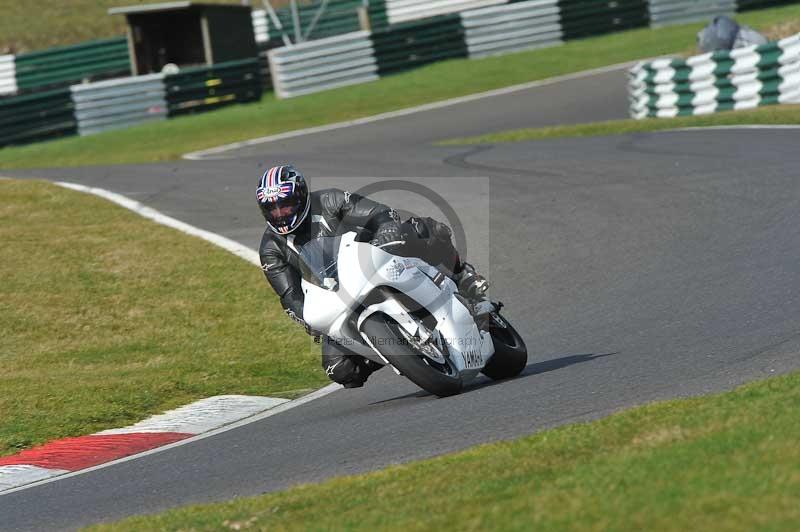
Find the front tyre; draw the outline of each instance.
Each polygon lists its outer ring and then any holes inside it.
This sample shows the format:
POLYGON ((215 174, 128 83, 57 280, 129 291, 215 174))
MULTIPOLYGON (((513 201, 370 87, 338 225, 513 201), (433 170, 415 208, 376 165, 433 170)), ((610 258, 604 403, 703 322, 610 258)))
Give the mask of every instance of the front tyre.
POLYGON ((497 313, 493 318, 493 322, 489 329, 494 344, 495 352, 481 372, 494 380, 508 379, 519 375, 527 365, 527 349, 523 340, 513 326, 497 313))
POLYGON ((438 364, 430 359, 418 353, 399 330, 400 326, 393 320, 384 314, 377 313, 368 317, 362 324, 362 328, 372 343, 380 352, 382 356, 406 377, 421 388, 440 397, 450 396, 460 393, 462 389, 462 380, 456 368, 450 364, 438 364))

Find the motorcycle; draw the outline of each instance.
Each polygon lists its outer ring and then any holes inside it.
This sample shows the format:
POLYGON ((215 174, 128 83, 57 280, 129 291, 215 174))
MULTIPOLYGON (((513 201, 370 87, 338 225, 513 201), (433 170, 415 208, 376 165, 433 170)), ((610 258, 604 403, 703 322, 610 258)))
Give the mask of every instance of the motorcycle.
POLYGON ((474 302, 459 294, 455 283, 444 273, 419 258, 397 255, 359 240, 355 231, 339 235, 312 239, 298 248, 304 296, 303 318, 310 327, 350 350, 392 368, 426 391, 441 397, 459 394, 465 384, 482 372, 493 380, 510 378, 519 374, 527 364, 527 350, 523 340, 511 324, 500 314, 501 304, 485 300, 474 302))

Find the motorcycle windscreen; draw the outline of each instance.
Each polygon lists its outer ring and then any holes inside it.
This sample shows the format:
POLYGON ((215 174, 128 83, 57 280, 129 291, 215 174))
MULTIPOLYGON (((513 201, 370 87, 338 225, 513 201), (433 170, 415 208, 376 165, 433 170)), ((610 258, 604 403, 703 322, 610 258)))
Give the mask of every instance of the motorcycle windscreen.
POLYGON ((301 274, 304 280, 321 288, 335 291, 338 286, 338 269, 337 265, 341 236, 319 237, 311 240, 301 246, 299 252, 301 274))

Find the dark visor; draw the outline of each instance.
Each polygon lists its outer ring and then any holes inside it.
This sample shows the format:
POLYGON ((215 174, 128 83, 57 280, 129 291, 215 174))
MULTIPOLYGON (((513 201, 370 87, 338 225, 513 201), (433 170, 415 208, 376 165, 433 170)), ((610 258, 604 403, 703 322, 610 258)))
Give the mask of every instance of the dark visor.
POLYGON ((270 202, 267 207, 268 216, 271 223, 275 226, 284 226, 290 223, 297 214, 300 209, 300 201, 296 198, 286 198, 274 202, 270 202))

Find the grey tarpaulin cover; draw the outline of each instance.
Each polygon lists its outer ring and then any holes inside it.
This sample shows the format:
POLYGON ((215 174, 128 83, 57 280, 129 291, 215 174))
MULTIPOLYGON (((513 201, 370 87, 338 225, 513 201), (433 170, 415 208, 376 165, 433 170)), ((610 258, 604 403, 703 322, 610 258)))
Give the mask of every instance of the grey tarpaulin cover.
POLYGON ((704 52, 709 52, 719 50, 729 50, 747 46, 764 44, 768 42, 766 38, 758 32, 745 25, 740 25, 732 19, 726 16, 717 16, 702 30, 697 34, 698 44, 699 48, 704 52))

